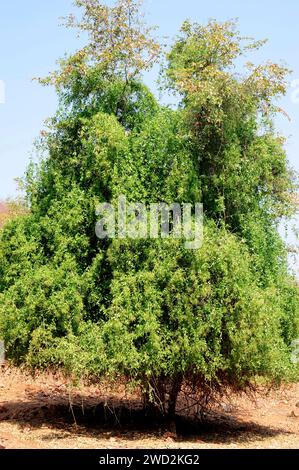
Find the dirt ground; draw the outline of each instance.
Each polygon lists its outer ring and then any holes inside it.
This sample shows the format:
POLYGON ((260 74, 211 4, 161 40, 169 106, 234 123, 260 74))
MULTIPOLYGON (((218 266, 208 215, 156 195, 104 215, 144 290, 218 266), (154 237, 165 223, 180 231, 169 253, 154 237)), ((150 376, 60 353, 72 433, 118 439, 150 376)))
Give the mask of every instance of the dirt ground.
POLYGON ((42 448, 65 449, 87 448, 113 449, 118 448, 141 449, 154 449, 171 448, 175 449, 228 448, 264 448, 268 449, 299 448, 299 383, 292 386, 257 396, 254 402, 247 397, 232 397, 229 403, 221 403, 203 422, 191 421, 179 415, 177 420, 178 438, 159 430, 157 424, 145 420, 138 396, 126 395, 124 390, 106 390, 86 386, 74 391, 63 379, 52 374, 43 374, 33 377, 26 373, 14 368, 2 367, 0 371, 0 447, 10 449, 42 448))

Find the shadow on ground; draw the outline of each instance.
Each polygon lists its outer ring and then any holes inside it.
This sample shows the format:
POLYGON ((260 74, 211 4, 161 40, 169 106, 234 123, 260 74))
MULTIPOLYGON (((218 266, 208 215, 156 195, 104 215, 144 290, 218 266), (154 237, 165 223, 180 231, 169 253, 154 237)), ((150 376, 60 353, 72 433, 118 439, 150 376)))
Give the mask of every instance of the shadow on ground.
MULTIPOLYGON (((0 405, 0 421, 15 422, 22 428, 28 427, 37 429, 45 425, 63 438, 60 431, 95 437, 116 436, 134 440, 137 432, 140 437, 147 435, 159 436, 165 432, 161 427, 161 423, 155 421, 154 416, 146 415, 139 400, 129 399, 116 400, 112 398, 101 402, 94 397, 73 397, 71 406, 68 397, 64 394, 53 396, 44 392, 31 393, 25 401, 8 401, 0 405)), ((202 420, 179 415, 176 418, 178 440, 190 441, 199 439, 203 442, 218 444, 242 443, 259 440, 283 434, 289 434, 284 430, 262 426, 252 422, 248 422, 237 417, 236 413, 224 414, 216 410, 205 415, 202 420)))

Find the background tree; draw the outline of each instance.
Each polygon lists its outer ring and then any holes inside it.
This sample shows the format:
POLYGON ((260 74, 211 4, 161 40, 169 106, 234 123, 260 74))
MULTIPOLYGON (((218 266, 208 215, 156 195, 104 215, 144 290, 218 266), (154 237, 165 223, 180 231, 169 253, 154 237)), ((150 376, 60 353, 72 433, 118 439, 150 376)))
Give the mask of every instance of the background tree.
POLYGON ((10 220, 16 217, 21 216, 28 214, 28 210, 23 200, 19 199, 15 199, 15 200, 10 199, 2 202, 0 200, 0 229, 3 228, 4 224, 10 220))
POLYGON ((298 379, 298 368, 291 363, 291 342, 299 333, 298 291, 293 275, 288 270, 286 246, 276 230, 280 217, 293 214, 292 195, 296 189, 295 178, 288 166, 282 138, 277 136, 273 127, 274 102, 285 90, 286 69, 274 64, 252 68, 242 77, 233 70, 234 61, 242 54, 263 44, 250 41, 245 44, 233 23, 210 23, 204 27, 186 22, 168 55, 165 73, 168 88, 179 93, 182 100, 176 110, 162 106, 143 83, 141 73, 158 58, 159 47, 141 22, 138 1, 121 0, 112 8, 94 0, 76 1, 83 10, 83 17, 77 22, 72 16, 67 23, 89 32, 89 43, 84 49, 62 62, 60 70, 45 81, 56 85, 60 99, 60 108, 40 140, 45 156, 37 166, 30 165, 26 178, 26 192, 32 213, 9 223, 1 235, 0 248, 0 331, 12 359, 32 367, 61 366, 73 376, 98 380, 102 377, 123 377, 141 387, 147 408, 152 408, 173 425, 177 399, 182 387, 197 395, 205 405, 230 388, 243 391, 259 376, 271 383, 298 379), (115 202, 120 194, 135 202, 203 202, 205 207, 205 234, 202 249, 187 251, 183 240, 168 239, 150 240, 98 240, 95 235, 95 208, 101 201, 115 202))

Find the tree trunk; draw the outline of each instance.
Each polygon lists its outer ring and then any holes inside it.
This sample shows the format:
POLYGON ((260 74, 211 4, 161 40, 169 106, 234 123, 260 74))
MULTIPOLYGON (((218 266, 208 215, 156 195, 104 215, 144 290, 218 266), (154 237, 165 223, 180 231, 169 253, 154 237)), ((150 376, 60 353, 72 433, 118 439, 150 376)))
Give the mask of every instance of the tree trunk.
POLYGON ((177 377, 168 381, 169 380, 161 378, 151 380, 146 387, 146 390, 143 395, 144 399, 144 406, 147 415, 153 417, 156 421, 160 421, 165 431, 175 435, 177 434, 176 425, 176 409, 177 399, 181 389, 182 383, 182 377, 177 377))
POLYGON ((180 392, 182 384, 182 380, 181 377, 177 377, 172 384, 171 389, 169 393, 169 395, 167 407, 167 413, 165 419, 165 424, 166 430, 170 432, 176 436, 177 435, 176 418, 176 407, 178 396, 180 392))

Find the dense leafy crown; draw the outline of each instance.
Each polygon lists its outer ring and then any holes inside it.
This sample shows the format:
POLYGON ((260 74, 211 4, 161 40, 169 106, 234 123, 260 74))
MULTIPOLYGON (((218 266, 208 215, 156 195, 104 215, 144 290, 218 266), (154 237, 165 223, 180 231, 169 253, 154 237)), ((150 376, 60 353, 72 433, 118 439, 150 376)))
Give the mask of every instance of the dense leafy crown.
POLYGON ((42 82, 55 83, 61 100, 58 112, 42 135, 40 144, 45 153, 39 164, 29 166, 26 178, 26 191, 31 213, 11 221, 2 233, 0 244, 0 330, 12 359, 37 367, 52 365, 62 366, 73 374, 94 377, 123 375, 148 387, 156 383, 175 384, 183 380, 213 389, 222 384, 245 386, 255 375, 275 380, 294 378, 299 370, 290 362, 291 343, 299 334, 298 289, 288 269, 286 245, 276 231, 280 218, 292 215, 296 179, 287 162, 283 138, 274 132, 273 118, 278 109, 273 104, 286 90, 286 68, 270 63, 260 66, 246 65, 242 74, 235 67, 244 54, 264 44, 241 37, 233 22, 219 23, 212 21, 206 26, 184 22, 180 35, 169 50, 163 73, 166 88, 177 94, 179 104, 176 109, 161 105, 142 82, 141 73, 158 60, 160 47, 140 18, 139 1, 119 0, 115 6, 108 7, 98 0, 76 0, 84 12, 80 21, 71 16, 66 23, 88 33, 89 41, 86 47, 61 62, 60 70, 42 82), (121 193, 130 201, 153 202, 203 202, 205 213, 204 245, 199 250, 187 250, 181 240, 98 240, 95 235, 95 208, 99 202, 115 200, 121 193))

